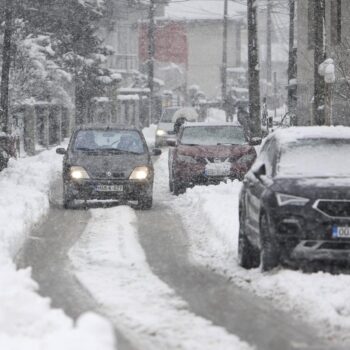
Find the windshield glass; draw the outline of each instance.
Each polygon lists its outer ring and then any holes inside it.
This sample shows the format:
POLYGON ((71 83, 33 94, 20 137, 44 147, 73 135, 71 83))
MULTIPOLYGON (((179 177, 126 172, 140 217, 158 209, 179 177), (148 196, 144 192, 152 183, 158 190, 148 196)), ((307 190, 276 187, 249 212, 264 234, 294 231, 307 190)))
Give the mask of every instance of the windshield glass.
POLYGON ((172 121, 172 119, 175 113, 178 109, 179 108, 166 108, 163 113, 160 121, 166 123, 171 123, 172 121))
POLYGON ((286 176, 319 177, 339 177, 350 176, 349 153, 350 155, 350 140, 345 140, 323 139, 321 140, 304 140, 300 142, 290 144, 284 148, 282 150, 279 162, 277 168, 277 175, 286 176))
POLYGON ((144 153, 144 145, 142 139, 137 131, 123 130, 80 130, 76 135, 73 148, 76 151, 80 151, 117 152, 144 153))
POLYGON ((181 144, 209 145, 228 144, 245 144, 246 142, 243 130, 243 128, 236 126, 201 126, 197 127, 188 127, 184 128, 181 138, 181 144))

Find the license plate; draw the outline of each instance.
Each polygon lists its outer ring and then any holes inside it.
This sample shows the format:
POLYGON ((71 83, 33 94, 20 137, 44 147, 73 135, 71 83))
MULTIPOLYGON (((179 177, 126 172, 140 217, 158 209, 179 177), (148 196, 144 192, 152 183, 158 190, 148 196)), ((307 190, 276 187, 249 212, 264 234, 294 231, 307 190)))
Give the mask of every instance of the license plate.
POLYGON ((338 226, 334 225, 332 231, 332 237, 335 238, 350 238, 350 226, 338 226))
POLYGON ((121 185, 97 185, 97 191, 104 192, 122 192, 123 190, 123 186, 121 185))
POLYGON ((229 163, 223 163, 217 164, 213 163, 211 164, 207 164, 205 170, 205 175, 210 176, 229 176, 230 174, 231 164, 229 163))

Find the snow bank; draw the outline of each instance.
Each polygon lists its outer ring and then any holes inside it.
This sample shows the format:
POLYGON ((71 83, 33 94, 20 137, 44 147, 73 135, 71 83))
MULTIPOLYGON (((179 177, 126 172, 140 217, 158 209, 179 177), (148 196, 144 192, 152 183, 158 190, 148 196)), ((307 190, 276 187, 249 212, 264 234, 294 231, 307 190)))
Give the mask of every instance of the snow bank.
POLYGON ((79 279, 103 306, 104 313, 109 315, 123 332, 138 346, 143 349, 187 349, 191 350, 220 349, 251 349, 248 345, 240 341, 236 336, 228 334, 223 328, 216 327, 208 321, 189 312, 186 303, 175 295, 174 291, 152 273, 137 237, 137 219, 135 213, 131 208, 123 206, 107 209, 100 209, 92 210, 92 218, 81 238, 71 250, 70 255, 79 279))
POLYGON ((149 148, 151 149, 154 148, 155 144, 155 138, 157 126, 158 125, 152 124, 148 127, 143 129, 142 131, 147 143, 149 148))
POLYGON ((0 286, 0 349, 13 350, 54 350, 63 349, 72 350, 82 349, 87 350, 108 349, 114 349, 114 337, 110 324, 99 316, 92 314, 85 314, 74 325, 72 320, 65 315, 62 310, 50 308, 50 300, 37 295, 38 287, 36 282, 31 279, 31 272, 30 268, 17 271, 13 260, 23 245, 31 227, 41 219, 47 212, 49 208, 49 202, 48 195, 51 182, 56 179, 62 166, 62 158, 56 155, 54 150, 42 152, 39 156, 21 159, 17 161, 11 160, 8 168, 0 173, 0 286))
POLYGON ((305 318, 315 326, 319 326, 329 336, 336 336, 340 339, 349 338, 350 324, 350 307, 348 301, 350 297, 350 275, 332 275, 328 273, 321 272, 310 274, 284 269, 277 269, 268 273, 261 273, 259 269, 245 270, 238 265, 237 258, 238 236, 238 199, 241 183, 236 181, 216 186, 198 187, 189 190, 174 201, 174 208, 183 218, 190 241, 190 254, 196 263, 210 267, 229 277, 237 284, 254 292, 259 295, 274 300, 280 308, 293 313, 297 317, 305 318))

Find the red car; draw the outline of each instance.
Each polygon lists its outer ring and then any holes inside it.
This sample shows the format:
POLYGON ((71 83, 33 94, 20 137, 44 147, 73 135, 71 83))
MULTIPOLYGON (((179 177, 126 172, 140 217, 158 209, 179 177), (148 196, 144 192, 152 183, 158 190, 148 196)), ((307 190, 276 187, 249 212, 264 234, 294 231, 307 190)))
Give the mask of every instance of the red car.
POLYGON ((187 123, 181 128, 176 141, 169 140, 168 145, 173 146, 169 150, 169 183, 170 191, 176 195, 185 191, 187 187, 191 187, 197 184, 215 184, 228 179, 237 179, 242 180, 244 176, 248 171, 253 163, 257 155, 254 146, 261 143, 261 139, 254 139, 254 142, 247 142, 242 125, 237 124, 201 123, 187 123))

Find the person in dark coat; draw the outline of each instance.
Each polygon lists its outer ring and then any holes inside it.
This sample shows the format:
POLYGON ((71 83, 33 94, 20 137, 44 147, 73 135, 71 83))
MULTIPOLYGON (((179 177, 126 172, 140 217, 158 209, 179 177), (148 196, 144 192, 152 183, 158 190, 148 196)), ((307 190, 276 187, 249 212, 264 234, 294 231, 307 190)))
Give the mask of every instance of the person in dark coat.
POLYGON ((223 107, 225 111, 226 115, 226 121, 229 122, 233 122, 233 118, 236 111, 236 107, 235 109, 236 103, 236 98, 234 97, 232 92, 229 92, 226 96, 226 97, 224 101, 224 105, 223 107))

